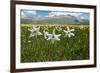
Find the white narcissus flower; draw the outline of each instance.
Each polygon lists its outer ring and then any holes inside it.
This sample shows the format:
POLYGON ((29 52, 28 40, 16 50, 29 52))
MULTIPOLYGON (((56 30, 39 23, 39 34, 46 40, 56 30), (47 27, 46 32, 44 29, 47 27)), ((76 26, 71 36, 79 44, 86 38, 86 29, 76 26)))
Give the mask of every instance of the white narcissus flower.
POLYGON ((84 26, 82 25, 81 24, 80 29, 84 29, 84 26))
POLYGON ((62 35, 60 34, 56 35, 55 32, 55 30, 53 30, 53 33, 48 35, 48 39, 46 40, 50 40, 53 44, 55 41, 59 41, 60 39, 58 38, 62 35))
POLYGON ((49 35, 50 35, 47 31, 43 30, 44 38, 47 39, 49 35))
POLYGON ((75 36, 76 35, 72 32, 76 30, 72 29, 69 29, 71 28, 67 27, 67 30, 64 30, 65 36, 68 36, 70 39, 71 36, 75 36))
POLYGON ((32 37, 36 36, 37 38, 37 35, 41 35, 43 34, 39 31, 40 29, 40 27, 36 28, 36 27, 31 28, 33 29, 27 29, 31 32, 30 37, 32 37))

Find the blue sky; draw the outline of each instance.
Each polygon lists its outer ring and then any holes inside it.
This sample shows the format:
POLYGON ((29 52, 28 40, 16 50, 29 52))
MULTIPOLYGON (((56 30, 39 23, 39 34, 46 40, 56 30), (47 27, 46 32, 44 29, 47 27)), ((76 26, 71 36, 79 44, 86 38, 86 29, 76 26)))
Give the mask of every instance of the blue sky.
POLYGON ((77 17, 79 19, 88 19, 89 21, 90 17, 90 14, 85 12, 69 12, 65 11, 67 12, 63 11, 47 11, 33 10, 21 10, 21 18, 30 18, 31 19, 38 18, 43 17, 41 18, 46 17, 52 17, 62 15, 71 15, 77 17))

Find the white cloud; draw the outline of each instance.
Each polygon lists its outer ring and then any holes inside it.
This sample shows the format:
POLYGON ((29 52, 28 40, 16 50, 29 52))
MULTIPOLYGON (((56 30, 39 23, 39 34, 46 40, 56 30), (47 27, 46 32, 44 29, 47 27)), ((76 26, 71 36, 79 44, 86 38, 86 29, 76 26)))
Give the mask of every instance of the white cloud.
POLYGON ((86 19, 86 17, 82 16, 81 15, 81 19, 86 19))
POLYGON ((26 18, 26 16, 24 12, 22 10, 21 12, 21 18, 26 18))
POLYGON ((77 17, 80 15, 81 15, 81 13, 77 13, 67 12, 52 12, 46 17, 51 17, 63 15, 71 15, 77 17))
POLYGON ((81 15, 83 13, 69 13, 69 15, 71 15, 77 17, 81 15))
POLYGON ((32 11, 31 9, 31 11, 27 11, 23 10, 22 12, 21 10, 21 18, 28 18, 30 14, 32 16, 33 16, 37 14, 36 11, 32 11))
POLYGON ((25 13, 32 14, 32 15, 36 15, 37 14, 36 11, 31 11, 33 10, 29 11, 25 11, 25 13))

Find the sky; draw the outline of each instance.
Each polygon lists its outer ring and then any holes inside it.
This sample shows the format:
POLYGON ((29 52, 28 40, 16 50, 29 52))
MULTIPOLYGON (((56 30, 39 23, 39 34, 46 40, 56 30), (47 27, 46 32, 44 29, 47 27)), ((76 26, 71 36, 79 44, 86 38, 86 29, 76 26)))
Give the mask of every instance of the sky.
POLYGON ((30 19, 39 18, 43 17, 41 18, 46 17, 51 17, 63 15, 66 16, 67 15, 71 15, 77 17, 79 19, 88 19, 89 21, 90 15, 91 14, 84 12, 74 12, 60 11, 48 11, 34 10, 21 10, 21 18, 26 18, 30 19))

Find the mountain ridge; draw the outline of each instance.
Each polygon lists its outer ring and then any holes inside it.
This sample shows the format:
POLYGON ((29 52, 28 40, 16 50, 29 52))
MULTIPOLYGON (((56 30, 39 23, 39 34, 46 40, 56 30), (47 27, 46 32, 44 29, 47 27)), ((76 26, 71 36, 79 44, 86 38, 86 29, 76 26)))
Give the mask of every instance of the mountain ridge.
POLYGON ((25 24, 26 23, 27 24, 31 24, 29 23, 34 24, 76 24, 85 23, 89 24, 89 20, 85 19, 81 19, 71 15, 58 15, 60 16, 47 17, 33 18, 27 19, 29 18, 21 18, 21 24, 25 24))

